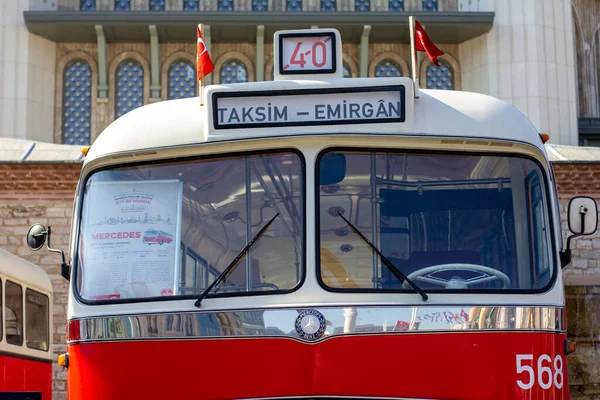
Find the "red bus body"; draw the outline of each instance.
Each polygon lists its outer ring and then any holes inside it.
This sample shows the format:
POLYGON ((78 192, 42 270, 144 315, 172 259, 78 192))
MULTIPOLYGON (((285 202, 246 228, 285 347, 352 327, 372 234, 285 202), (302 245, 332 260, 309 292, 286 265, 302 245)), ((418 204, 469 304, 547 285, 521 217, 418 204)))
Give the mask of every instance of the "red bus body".
MULTIPOLYGON (((253 339, 157 341, 144 341, 137 343, 106 343, 73 345, 68 348, 71 359, 68 383, 70 398, 76 400, 89 400, 139 398, 150 399, 173 398, 235 399, 333 396, 365 398, 478 399, 569 399, 564 349, 565 335, 545 333, 506 333, 472 334, 455 333, 446 335, 426 334, 390 335, 334 338, 312 346, 288 339, 253 339), (535 357, 548 353, 561 356, 564 363, 561 388, 544 389, 536 383, 531 390, 523 390, 516 383, 508 385, 506 370, 514 370, 515 354, 531 354, 535 357), (275 353, 282 359, 276 363, 271 359, 275 353)), ((515 382, 521 377, 515 373, 510 376, 515 382)))
POLYGON ((4 328, 0 335, 0 398, 21 399, 39 399, 48 400, 52 399, 52 332, 51 328, 52 288, 49 278, 41 268, 7 252, 0 249, 0 314, 0 325, 4 328), (35 303, 35 299, 43 299, 42 307, 35 303))
POLYGON ((0 381, 0 399, 4 394, 11 393, 20 393, 41 394, 40 399, 52 399, 52 367, 51 360, 43 360, 27 359, 16 355, 4 354, 0 354, 0 370, 2 378, 0 381))

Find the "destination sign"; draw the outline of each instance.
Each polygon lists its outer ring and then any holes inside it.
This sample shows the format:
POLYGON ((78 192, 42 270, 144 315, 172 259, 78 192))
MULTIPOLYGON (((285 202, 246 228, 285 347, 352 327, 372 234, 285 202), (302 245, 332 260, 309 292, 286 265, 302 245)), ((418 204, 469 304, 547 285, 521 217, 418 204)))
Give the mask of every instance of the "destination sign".
POLYGON ((264 127, 325 125, 405 122, 405 89, 403 85, 390 86, 294 90, 243 92, 223 92, 213 93, 212 109, 214 129, 226 129, 264 127))

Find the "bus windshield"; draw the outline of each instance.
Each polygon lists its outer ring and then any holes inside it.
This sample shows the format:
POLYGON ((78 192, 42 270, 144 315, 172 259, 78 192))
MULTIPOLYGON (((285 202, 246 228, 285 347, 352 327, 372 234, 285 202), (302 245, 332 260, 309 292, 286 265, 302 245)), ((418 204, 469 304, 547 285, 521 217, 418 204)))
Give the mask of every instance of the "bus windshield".
POLYGON ((318 274, 322 285, 329 290, 395 291, 412 290, 408 284, 399 280, 340 215, 349 220, 398 269, 422 289, 429 291, 539 291, 550 285, 555 268, 550 232, 546 182, 539 166, 533 160, 516 156, 398 152, 326 150, 319 158, 321 164, 328 159, 344 157, 345 163, 339 163, 342 173, 321 168, 317 204, 318 210, 320 263, 318 274), (336 174, 340 177, 333 184, 328 177, 336 174))
POLYGON ((275 152, 147 163, 102 170, 91 175, 85 184, 79 239, 78 267, 76 276, 79 295, 84 301, 108 301, 166 296, 181 296, 196 297, 205 290, 267 222, 279 212, 278 217, 222 284, 214 288, 210 296, 240 294, 252 292, 278 293, 294 289, 301 280, 304 269, 304 162, 300 154, 292 151, 275 152))

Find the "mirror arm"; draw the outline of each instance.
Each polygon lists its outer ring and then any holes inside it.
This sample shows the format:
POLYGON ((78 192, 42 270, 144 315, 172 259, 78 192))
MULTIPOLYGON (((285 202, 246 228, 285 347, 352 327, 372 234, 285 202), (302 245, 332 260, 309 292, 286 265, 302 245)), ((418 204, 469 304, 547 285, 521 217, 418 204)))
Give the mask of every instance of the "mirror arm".
POLYGON ((570 264, 572 259, 571 255, 571 251, 570 249, 566 249, 566 250, 560 252, 560 257, 561 267, 563 270, 566 266, 570 264))
POLYGON ((60 253, 62 258, 61 269, 61 275, 68 281, 70 281, 70 276, 71 268, 66 262, 65 255, 62 250, 58 249, 51 248, 51 226, 48 227, 45 233, 47 236, 47 240, 46 244, 48 251, 56 253, 60 253))
POLYGON ((561 266, 563 269, 568 265, 569 265, 572 259, 571 254, 571 240, 578 237, 583 236, 582 234, 576 234, 569 236, 567 239, 567 245, 565 250, 560 252, 560 256, 561 266))
POLYGON ((567 238, 567 245, 565 250, 560 252, 561 267, 564 269, 572 260, 571 251, 571 240, 579 237, 583 236, 585 231, 585 213, 580 212, 581 218, 581 233, 577 234, 571 235, 567 238))

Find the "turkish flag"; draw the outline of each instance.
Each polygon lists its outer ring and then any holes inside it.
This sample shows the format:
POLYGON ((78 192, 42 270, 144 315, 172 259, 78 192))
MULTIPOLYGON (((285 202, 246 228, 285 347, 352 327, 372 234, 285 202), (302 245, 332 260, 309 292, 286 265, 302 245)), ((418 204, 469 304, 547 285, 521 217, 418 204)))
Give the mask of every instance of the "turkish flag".
POLYGON ((214 66, 211 59, 208 51, 202 37, 201 28, 200 23, 197 28, 197 79, 201 80, 208 75, 214 70, 214 66))
POLYGON ((437 58, 445 53, 438 49, 431 40, 426 33, 424 29, 419 22, 415 20, 415 47, 417 51, 426 52, 434 65, 440 66, 437 58))

